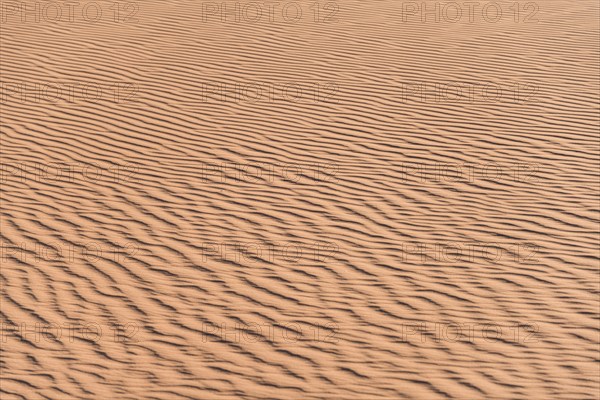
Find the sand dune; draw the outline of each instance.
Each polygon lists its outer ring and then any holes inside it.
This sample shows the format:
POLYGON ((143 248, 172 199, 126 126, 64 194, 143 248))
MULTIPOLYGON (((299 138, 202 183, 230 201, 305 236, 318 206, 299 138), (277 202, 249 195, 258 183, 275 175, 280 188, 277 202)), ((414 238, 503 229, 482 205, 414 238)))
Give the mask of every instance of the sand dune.
POLYGON ((430 2, 361 1, 260 3, 179 1, 113 2, 87 0, 68 7, 65 3, 3 2, 1 19, 2 317, 1 399, 12 399, 596 399, 600 398, 599 253, 599 7, 597 1, 484 2, 474 8, 430 2))

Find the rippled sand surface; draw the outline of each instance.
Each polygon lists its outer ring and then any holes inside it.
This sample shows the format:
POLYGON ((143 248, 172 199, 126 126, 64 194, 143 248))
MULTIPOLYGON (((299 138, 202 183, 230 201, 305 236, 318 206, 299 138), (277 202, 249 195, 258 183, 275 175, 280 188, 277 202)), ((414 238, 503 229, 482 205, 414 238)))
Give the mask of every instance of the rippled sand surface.
POLYGON ((1 399, 300 399, 600 399, 599 162, 599 4, 593 0, 482 3, 470 13, 465 3, 454 6, 393 1, 286 2, 257 9, 256 3, 217 3, 180 0, 111 3, 83 1, 75 5, 27 1, 25 14, 12 2, 2 2, 1 57, 2 262, 1 267, 1 399))

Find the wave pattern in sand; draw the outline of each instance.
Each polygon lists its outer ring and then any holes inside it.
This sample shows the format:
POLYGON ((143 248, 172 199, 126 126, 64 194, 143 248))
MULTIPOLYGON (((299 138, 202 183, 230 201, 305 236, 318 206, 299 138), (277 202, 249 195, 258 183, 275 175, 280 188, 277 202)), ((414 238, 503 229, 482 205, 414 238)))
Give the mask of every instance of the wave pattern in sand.
POLYGON ((599 399, 599 267, 598 2, 540 1, 534 22, 524 20, 536 9, 519 2, 519 16, 511 12, 514 2, 496 2, 505 14, 495 23, 475 13, 473 22, 426 19, 408 3, 389 1, 300 2, 251 24, 253 8, 237 22, 235 12, 222 21, 218 3, 179 1, 118 3, 119 22, 115 22, 115 3, 83 1, 71 21, 23 20, 18 12, 5 7, 1 31, 2 73, 2 399, 491 399, 599 399), (93 4, 104 13, 94 24, 77 13, 93 4))

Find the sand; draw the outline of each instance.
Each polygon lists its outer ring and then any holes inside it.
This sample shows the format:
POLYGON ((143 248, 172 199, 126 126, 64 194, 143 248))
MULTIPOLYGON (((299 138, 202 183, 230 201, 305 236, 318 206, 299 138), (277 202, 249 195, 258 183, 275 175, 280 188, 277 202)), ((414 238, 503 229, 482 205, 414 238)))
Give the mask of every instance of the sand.
POLYGON ((597 0, 481 3, 475 7, 428 2, 368 1, 258 3, 218 3, 180 0, 111 3, 83 1, 75 5, 28 1, 24 12, 11 1, 1 3, 2 322, 1 399, 72 399, 596 399, 600 398, 599 205, 599 6, 597 0))

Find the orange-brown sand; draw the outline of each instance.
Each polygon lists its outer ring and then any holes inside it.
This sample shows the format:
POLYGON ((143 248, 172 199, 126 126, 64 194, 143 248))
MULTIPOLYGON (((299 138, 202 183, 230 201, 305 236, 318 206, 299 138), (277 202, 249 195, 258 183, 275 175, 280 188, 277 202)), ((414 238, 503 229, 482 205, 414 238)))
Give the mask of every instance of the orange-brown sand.
POLYGON ((341 0, 329 2, 227 3, 184 0, 121 2, 1 2, 1 152, 2 174, 1 399, 209 399, 367 399, 600 399, 599 204, 599 5, 597 0, 458 3, 341 0))

